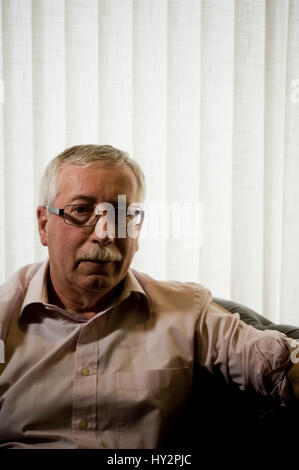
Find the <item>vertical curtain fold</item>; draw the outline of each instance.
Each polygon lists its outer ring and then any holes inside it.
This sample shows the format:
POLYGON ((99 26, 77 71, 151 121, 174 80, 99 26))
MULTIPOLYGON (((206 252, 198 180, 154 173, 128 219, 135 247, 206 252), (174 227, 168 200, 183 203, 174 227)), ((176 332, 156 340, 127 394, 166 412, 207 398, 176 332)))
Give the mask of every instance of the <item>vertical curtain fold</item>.
POLYGON ((264 153, 264 99, 265 41, 265 0, 240 0, 235 3, 235 48, 234 101, 233 155, 232 198, 232 283, 231 296, 257 310, 262 312, 263 292, 263 235, 264 153))
POLYGON ((6 232, 5 228, 6 222, 5 191, 5 177, 4 154, 4 137, 3 126, 4 100, 5 92, 4 87, 3 64, 3 40, 2 42, 3 34, 2 5, 2 0, 0 0, 0 252, 1 256, 0 271, 0 279, 2 280, 6 278, 6 259, 5 255, 6 245, 6 232))
POLYGON ((6 260, 7 269, 6 274, 15 270, 19 265, 20 260, 34 258, 34 233, 35 227, 34 204, 34 184, 35 180, 33 156, 33 119, 32 96, 33 92, 32 85, 32 27, 31 0, 23 0, 11 1, 3 0, 2 20, 4 25, 3 32, 3 73, 5 88, 4 123, 3 128, 4 161, 5 221, 5 250, 3 254, 6 260))
POLYGON ((202 73, 201 94, 202 98, 201 115, 201 132, 200 195, 204 212, 203 226, 204 230, 201 254, 200 275, 201 282, 217 292, 220 297, 229 298, 231 294, 232 249, 231 245, 232 229, 232 185, 234 97, 234 41, 235 5, 234 1, 219 2, 215 1, 203 2, 202 19, 202 73))
MULTIPOLYGON (((32 46, 33 60, 32 64, 33 84, 33 147, 35 178, 35 200, 38 205, 38 183, 41 179, 42 173, 48 161, 66 147, 66 112, 65 93, 66 89, 65 76, 65 5, 63 0, 32 0, 32 46)), ((35 259, 42 259, 46 256, 46 250, 40 244, 37 230, 35 230, 35 259)))
POLYGON ((133 0, 124 0, 121 2, 112 2, 108 0, 100 0, 98 4, 98 68, 97 87, 99 95, 99 105, 98 109, 99 117, 99 122, 97 132, 98 141, 107 144, 113 142, 116 147, 131 152, 132 148, 133 130, 132 124, 133 102, 133 0))
POLYGON ((298 323, 298 290, 299 268, 298 257, 299 235, 299 187, 298 183, 299 167, 298 148, 299 150, 299 103, 294 103, 291 99, 291 83, 299 78, 299 2, 295 0, 290 0, 289 5, 289 27, 288 31, 286 97, 285 124, 284 167, 284 183, 283 216, 282 255, 281 295, 280 310, 281 318, 288 318, 290 322, 298 323))
POLYGON ((202 1, 188 0, 184 3, 178 0, 168 2, 168 41, 167 62, 168 66, 167 87, 167 187, 166 195, 168 207, 169 239, 167 245, 167 266, 166 277, 174 279, 177 275, 177 267, 180 266, 180 280, 199 279, 200 253, 200 226, 203 221, 199 212, 200 196, 200 117, 201 104, 200 100, 201 80, 201 27, 202 1), (193 238, 198 242, 198 246, 194 243, 193 238))
POLYGON ((149 266, 153 266, 153 259, 160 261, 155 263, 156 276, 164 279, 167 275, 167 240, 162 237, 155 237, 154 229, 157 225, 156 220, 164 218, 160 216, 160 210, 156 203, 164 205, 167 201, 167 75, 167 42, 168 20, 168 0, 134 0, 133 51, 133 141, 132 154, 140 163, 147 177, 148 200, 153 203, 147 215, 141 236, 141 243, 142 249, 137 255, 135 262, 137 268, 146 271, 149 266))
POLYGON ((282 2, 278 0, 271 1, 267 0, 266 5, 266 58, 265 81, 265 132, 264 161, 265 168, 264 175, 264 254, 263 263, 264 267, 263 282, 263 293, 264 297, 263 306, 264 312, 271 312, 272 317, 275 321, 279 321, 280 311, 281 282, 282 268, 281 261, 283 218, 284 184, 284 171, 285 157, 284 152, 285 136, 286 83, 286 64, 287 66, 289 2, 282 2))
POLYGON ((66 147, 84 142, 89 143, 96 143, 98 140, 98 4, 97 0, 65 0, 65 72, 66 128, 66 147))

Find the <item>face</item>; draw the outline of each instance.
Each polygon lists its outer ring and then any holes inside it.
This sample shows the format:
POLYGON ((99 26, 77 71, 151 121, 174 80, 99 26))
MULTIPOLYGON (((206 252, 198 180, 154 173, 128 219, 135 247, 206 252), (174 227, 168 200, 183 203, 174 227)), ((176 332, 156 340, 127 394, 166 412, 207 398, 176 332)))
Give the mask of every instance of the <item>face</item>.
MULTIPOLYGON (((134 255, 138 248, 138 237, 114 238, 102 235, 105 228, 99 219, 95 227, 81 227, 66 225, 62 217, 48 213, 46 209, 40 206, 37 211, 41 241, 44 246, 48 246, 50 265, 50 273, 52 284, 59 289, 65 295, 76 292, 82 295, 95 292, 105 294, 117 286, 126 275, 134 255), (113 255, 113 261, 107 262, 94 262, 81 259, 105 248, 113 255)), ((135 176, 130 168, 123 163, 117 166, 97 165, 86 168, 70 165, 62 168, 60 175, 60 191, 52 206, 62 209, 67 204, 73 204, 82 203, 96 206, 101 203, 117 201, 118 195, 126 195, 127 204, 137 202, 137 184, 135 176)))

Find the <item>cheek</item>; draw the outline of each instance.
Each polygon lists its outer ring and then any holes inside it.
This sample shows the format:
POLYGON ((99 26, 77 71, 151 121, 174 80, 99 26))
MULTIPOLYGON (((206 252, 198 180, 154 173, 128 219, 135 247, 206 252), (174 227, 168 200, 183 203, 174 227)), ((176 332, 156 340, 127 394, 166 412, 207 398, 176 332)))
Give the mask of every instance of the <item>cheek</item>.
POLYGON ((79 244, 80 244, 81 234, 71 229, 73 228, 65 225, 63 226, 56 224, 51 227, 49 234, 49 249, 51 249, 52 253, 59 253, 63 257, 66 253, 70 254, 70 252, 74 251, 79 244))
POLYGON ((138 240, 136 239, 128 239, 124 240, 121 240, 121 244, 119 246, 121 251, 126 259, 129 259, 133 257, 135 253, 138 248, 138 240))

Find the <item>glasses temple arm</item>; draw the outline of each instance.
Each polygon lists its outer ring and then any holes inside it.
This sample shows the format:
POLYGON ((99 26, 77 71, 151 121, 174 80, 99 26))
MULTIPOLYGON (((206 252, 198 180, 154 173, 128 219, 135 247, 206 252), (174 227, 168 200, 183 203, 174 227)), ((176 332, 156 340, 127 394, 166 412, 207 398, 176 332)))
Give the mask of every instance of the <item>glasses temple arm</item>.
POLYGON ((47 206, 43 206, 47 209, 47 211, 51 213, 59 216, 63 216, 64 214, 64 209, 59 209, 53 207, 53 206, 45 205, 47 206))

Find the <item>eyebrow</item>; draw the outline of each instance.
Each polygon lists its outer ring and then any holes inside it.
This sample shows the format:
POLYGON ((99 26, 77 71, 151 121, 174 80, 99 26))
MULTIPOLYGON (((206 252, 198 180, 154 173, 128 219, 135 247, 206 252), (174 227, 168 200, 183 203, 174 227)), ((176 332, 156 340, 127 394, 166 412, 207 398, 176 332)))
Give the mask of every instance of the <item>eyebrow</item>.
POLYGON ((72 201, 79 199, 88 200, 93 200, 95 199, 91 196, 88 196, 80 194, 76 194, 71 200, 72 201))
MULTIPOLYGON (((87 202, 95 204, 96 203, 96 199, 94 197, 80 194, 77 194, 68 202, 71 203, 78 200, 83 200, 87 202)), ((101 201, 103 202, 107 202, 113 205, 117 205, 118 204, 118 200, 117 198, 109 201, 101 201)))

